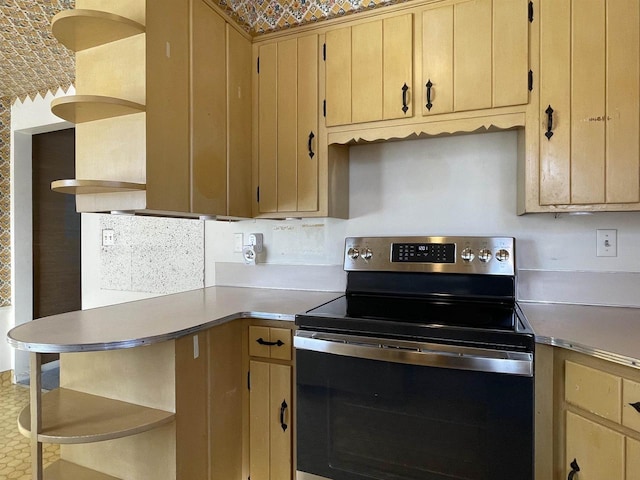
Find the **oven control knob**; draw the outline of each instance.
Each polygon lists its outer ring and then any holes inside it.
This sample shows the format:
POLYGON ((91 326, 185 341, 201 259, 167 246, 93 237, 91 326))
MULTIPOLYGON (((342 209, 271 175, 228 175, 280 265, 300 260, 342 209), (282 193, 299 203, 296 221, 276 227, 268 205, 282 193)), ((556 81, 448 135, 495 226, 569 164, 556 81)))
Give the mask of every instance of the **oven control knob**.
POLYGON ((360 256, 363 260, 367 261, 371 259, 373 254, 373 253, 369 248, 365 248, 360 254, 360 256))
POLYGON ((472 262, 475 257, 475 255, 472 249, 467 247, 468 248, 463 249, 461 253, 461 259, 465 262, 472 262))
POLYGON ((490 261, 492 257, 492 255, 491 250, 484 248, 479 251, 478 257, 481 262, 485 263, 490 261))
POLYGON ((347 252, 348 257, 356 261, 360 254, 359 250, 356 248, 350 247, 347 252))
POLYGON ((496 259, 501 262, 504 262, 508 260, 510 256, 508 251, 505 249, 499 249, 496 253, 496 259))

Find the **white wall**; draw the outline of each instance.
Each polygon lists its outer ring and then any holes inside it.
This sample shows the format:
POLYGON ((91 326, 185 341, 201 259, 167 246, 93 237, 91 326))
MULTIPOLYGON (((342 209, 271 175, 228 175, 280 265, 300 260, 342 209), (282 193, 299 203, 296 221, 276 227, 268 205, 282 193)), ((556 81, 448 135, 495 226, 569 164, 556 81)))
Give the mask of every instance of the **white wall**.
MULTIPOLYGON (((10 151, 11 201, 11 252, 12 272, 11 276, 12 296, 12 308, 8 315, 0 315, 0 333, 4 338, 9 329, 32 319, 33 315, 32 304, 32 200, 31 135, 73 127, 73 125, 53 115, 50 110, 50 103, 54 98, 75 93, 72 87, 66 94, 61 89, 55 94, 48 93, 45 98, 38 96, 32 100, 27 98, 24 102, 16 101, 11 108, 11 147, 10 151)), ((16 376, 22 378, 28 374, 28 353, 19 351, 15 352, 3 341, 0 345, 0 371, 14 369, 16 376)))

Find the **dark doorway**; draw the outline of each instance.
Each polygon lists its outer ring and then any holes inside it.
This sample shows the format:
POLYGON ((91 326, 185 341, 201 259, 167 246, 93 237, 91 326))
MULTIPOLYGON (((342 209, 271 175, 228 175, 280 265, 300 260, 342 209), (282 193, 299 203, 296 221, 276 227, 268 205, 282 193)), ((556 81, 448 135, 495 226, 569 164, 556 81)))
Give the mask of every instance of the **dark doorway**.
MULTIPOLYGON (((33 231, 33 319, 81 309, 81 295, 80 216, 75 209, 75 196, 53 192, 50 187, 52 180, 75 178, 75 128, 47 133, 32 135, 33 231)), ((43 362, 57 360, 57 355, 43 357, 43 362)))

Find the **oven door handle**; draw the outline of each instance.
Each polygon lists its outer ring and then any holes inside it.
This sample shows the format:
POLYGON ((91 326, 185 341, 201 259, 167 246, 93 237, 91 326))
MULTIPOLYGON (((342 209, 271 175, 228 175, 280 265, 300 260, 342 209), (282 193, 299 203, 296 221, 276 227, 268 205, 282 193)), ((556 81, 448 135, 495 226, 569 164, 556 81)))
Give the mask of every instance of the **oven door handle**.
POLYGON ((414 365, 515 375, 533 377, 533 354, 529 353, 441 344, 414 342, 367 337, 297 330, 294 339, 294 347, 298 349, 358 358, 414 365))

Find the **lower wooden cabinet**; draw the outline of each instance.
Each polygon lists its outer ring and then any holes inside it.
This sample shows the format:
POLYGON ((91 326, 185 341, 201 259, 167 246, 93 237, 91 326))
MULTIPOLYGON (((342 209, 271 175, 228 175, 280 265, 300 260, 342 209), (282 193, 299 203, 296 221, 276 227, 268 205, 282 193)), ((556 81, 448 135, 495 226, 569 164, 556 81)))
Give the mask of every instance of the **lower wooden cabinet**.
POLYGON ((556 464, 554 478, 558 480, 570 479, 575 480, 640 480, 640 411, 634 407, 640 400, 640 369, 624 366, 562 349, 554 349, 555 385, 559 387, 554 390, 556 414, 555 441, 556 464))
POLYGON ((260 361, 250 361, 250 368, 250 470, 250 479, 255 480, 281 480, 290 479, 292 474, 292 425, 291 366, 287 365, 273 364, 260 361))

